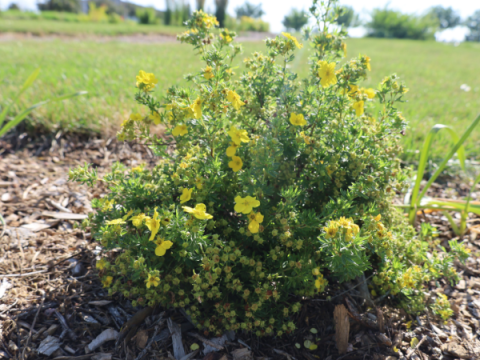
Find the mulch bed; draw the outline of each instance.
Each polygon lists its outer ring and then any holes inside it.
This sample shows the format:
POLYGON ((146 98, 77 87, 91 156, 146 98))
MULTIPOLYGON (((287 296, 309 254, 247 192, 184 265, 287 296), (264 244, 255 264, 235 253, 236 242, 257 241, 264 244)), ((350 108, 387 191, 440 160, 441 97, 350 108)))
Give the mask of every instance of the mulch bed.
MULTIPOLYGON (((480 218, 472 215, 469 219, 470 230, 461 238, 473 252, 466 265, 459 264, 457 269, 463 280, 453 288, 445 282, 430 283, 430 290, 447 294, 456 315, 446 323, 429 314, 414 318, 397 309, 386 298, 373 309, 361 304, 354 289, 348 291, 339 285, 317 299, 302 299, 303 308, 294 320, 299 327, 291 337, 258 338, 246 333, 226 334, 221 338, 212 339, 197 331, 181 312, 172 310, 133 308, 130 301, 119 294, 109 298, 96 275, 95 262, 102 250, 89 234, 77 227, 91 209, 89 201, 105 192, 101 186, 93 190, 68 181, 68 169, 87 162, 95 164, 101 176, 115 160, 133 166, 143 163, 152 165, 158 160, 143 146, 118 144, 114 139, 96 139, 87 141, 59 136, 36 142, 0 142, 0 183, 0 212, 8 223, 0 240, 0 359, 88 359, 97 360, 120 359, 204 359, 208 360, 247 359, 422 359, 480 359, 480 235, 480 218), (305 340, 318 346, 315 350, 305 349, 305 340), (190 350, 193 343, 201 345, 198 350, 190 350), (419 343, 412 349, 413 338, 419 343), (337 347, 343 348, 342 355, 337 347)), ((452 198, 465 196, 469 188, 452 179, 443 184, 435 184, 430 195, 452 198)), ((442 213, 421 213, 418 220, 430 222, 438 228, 443 244, 454 237, 447 220, 442 213)))

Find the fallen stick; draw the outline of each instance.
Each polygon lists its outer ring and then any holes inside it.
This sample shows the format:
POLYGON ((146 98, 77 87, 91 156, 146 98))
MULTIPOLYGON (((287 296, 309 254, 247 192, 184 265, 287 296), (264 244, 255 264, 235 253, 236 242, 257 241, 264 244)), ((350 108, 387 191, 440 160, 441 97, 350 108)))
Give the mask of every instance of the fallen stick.
POLYGON ((69 328, 67 323, 64 317, 60 313, 58 310, 55 310, 55 313, 62 327, 69 335, 72 340, 76 340, 77 338, 76 334, 69 328))
POLYGON ((42 300, 40 305, 39 305, 37 310, 32 324, 30 327, 30 329, 26 344, 25 345, 22 352, 22 360, 26 359, 25 358, 25 352, 29 345, 31 340, 32 334, 34 330, 35 325, 40 311, 41 310, 45 300, 45 293, 43 290, 39 290, 42 292, 42 300))

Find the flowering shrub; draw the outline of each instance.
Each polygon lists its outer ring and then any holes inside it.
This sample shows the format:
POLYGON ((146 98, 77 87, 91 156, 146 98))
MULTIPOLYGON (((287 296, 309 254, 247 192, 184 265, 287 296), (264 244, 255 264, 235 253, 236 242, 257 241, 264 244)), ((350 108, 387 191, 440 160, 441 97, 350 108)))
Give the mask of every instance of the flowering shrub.
MULTIPOLYGON (((231 63, 241 50, 233 43, 236 33, 224 29, 214 36, 215 18, 199 11, 187 22, 189 30, 178 37, 180 41, 193 45, 205 63, 204 69, 185 77, 191 83, 189 88, 171 87, 160 100, 152 94, 158 81, 153 74, 142 71, 138 74, 136 100, 148 109, 148 116, 134 114, 124 122, 118 139, 145 142, 162 160, 152 169, 140 166, 129 170, 119 163, 101 180, 111 188, 106 196, 92 202, 97 211, 87 222, 95 236, 108 252, 97 264, 103 284, 111 293, 120 292, 135 305, 184 308, 199 328, 209 333, 220 334, 226 329, 251 331, 258 335, 281 335, 295 330, 292 314, 301 310, 300 296, 312 297, 327 290, 329 282, 354 280, 366 273, 372 276, 371 292, 373 296, 389 293, 412 311, 419 311, 423 302, 423 284, 428 280, 445 276, 455 281, 452 254, 467 255, 463 246, 452 243, 453 253, 447 257, 437 252, 435 244, 416 234, 390 204, 394 193, 405 188, 404 177, 397 155, 401 150, 399 139, 407 124, 395 105, 408 91, 395 75, 386 77, 376 90, 362 88, 360 84, 370 69, 370 58, 363 55, 340 64, 347 51, 343 32, 328 30, 336 15, 336 8, 319 9, 315 1, 311 11, 321 25, 320 31, 312 37, 310 76, 300 81, 288 68, 303 43, 288 33, 266 41, 267 54, 256 53, 244 60, 247 71, 237 78, 231 63), (164 124, 166 137, 160 138, 150 132, 152 124, 164 124), (374 100, 383 104, 379 113, 371 111, 374 100)), ((96 172, 86 167, 71 171, 71 178, 95 186, 96 172)))

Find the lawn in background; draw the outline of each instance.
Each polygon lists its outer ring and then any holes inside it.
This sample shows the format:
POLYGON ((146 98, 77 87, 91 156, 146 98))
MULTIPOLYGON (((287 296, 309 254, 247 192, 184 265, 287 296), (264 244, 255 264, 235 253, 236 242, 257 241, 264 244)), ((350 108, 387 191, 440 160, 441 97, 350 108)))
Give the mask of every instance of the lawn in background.
MULTIPOLYGON (((172 43, 164 44, 139 44, 112 42, 40 40, 36 41, 13 41, 0 43, 2 62, 0 69, 0 105, 13 93, 27 76, 37 67, 42 67, 41 75, 32 88, 21 97, 23 105, 33 104, 51 94, 61 94, 81 90, 88 90, 90 95, 60 104, 51 104, 36 111, 32 120, 34 124, 41 124, 53 130, 64 129, 91 131, 103 131, 119 124, 132 111, 139 110, 133 100, 135 76, 140 69, 155 73, 159 81, 159 93, 173 84, 183 83, 183 74, 199 71, 204 66, 198 59, 190 46, 172 43)), ((441 123, 453 126, 460 134, 480 111, 480 80, 479 73, 480 44, 467 43, 455 46, 432 42, 373 39, 349 39, 348 44, 348 56, 354 56, 361 53, 371 57, 372 71, 364 86, 375 87, 383 77, 395 72, 402 78, 411 90, 407 95, 408 102, 399 106, 411 124, 404 139, 408 158, 416 157, 414 151, 419 149, 424 137, 433 124, 441 123), (460 89, 461 84, 467 84, 471 89, 468 93, 460 89)), ((299 52, 292 67, 302 77, 308 73, 308 45, 299 52)), ((466 145, 468 154, 480 158, 480 128, 475 130, 466 145)), ((252 52, 265 49, 263 43, 246 42, 244 46, 245 52, 237 61, 237 75, 242 69, 242 59, 252 52)), ((443 156, 449 139, 441 136, 434 146, 437 156, 443 156)))
POLYGON ((105 23, 66 22, 62 21, 44 20, 40 19, 36 20, 20 20, 2 19, 0 16, 0 33, 5 32, 27 33, 35 35, 46 35, 83 36, 87 35, 91 36, 95 35, 100 36, 113 36, 137 34, 148 34, 175 35, 185 30, 183 27, 159 25, 144 25, 129 21, 115 24, 105 23))

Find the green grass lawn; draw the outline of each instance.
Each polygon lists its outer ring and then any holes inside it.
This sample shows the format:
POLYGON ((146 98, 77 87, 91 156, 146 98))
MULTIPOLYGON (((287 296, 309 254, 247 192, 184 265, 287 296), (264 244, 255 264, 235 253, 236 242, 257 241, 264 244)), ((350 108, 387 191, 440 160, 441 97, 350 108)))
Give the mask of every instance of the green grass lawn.
POLYGON ((70 36, 94 35, 101 36, 113 36, 137 34, 150 34, 175 35, 180 32, 184 31, 184 28, 175 26, 155 25, 143 25, 132 22, 126 22, 113 24, 107 23, 94 23, 68 22, 38 19, 40 20, 6 19, 0 18, 0 33, 5 32, 28 33, 36 35, 53 35, 51 34, 70 36))
MULTIPOLYGON (((160 82, 158 94, 172 84, 182 83, 184 73, 199 71, 203 65, 194 54, 190 46, 178 44, 136 44, 117 42, 72 41, 51 40, 47 41, 20 41, 0 42, 0 52, 2 59, 0 70, 0 104, 4 103, 35 68, 42 67, 41 74, 33 86, 22 97, 22 106, 34 103, 50 95, 57 95, 82 90, 90 91, 87 96, 57 104, 52 104, 36 110, 30 122, 52 130, 63 129, 106 132, 115 127, 133 110, 137 110, 133 97, 135 89, 135 76, 140 69, 155 73, 160 82)), ((372 74, 364 85, 374 87, 385 76, 395 72, 403 78, 410 90, 407 96, 408 102, 400 105, 410 125, 404 140, 410 158, 420 146, 424 136, 434 123, 451 124, 460 134, 480 111, 480 83, 478 59, 480 55, 480 44, 463 44, 457 47, 431 42, 370 39, 350 39, 348 43, 349 57, 363 52, 372 58, 372 74), (472 87, 470 92, 460 91, 460 86, 465 83, 472 87)), ((302 77, 308 72, 307 59, 309 46, 305 46, 299 53, 293 65, 302 77)), ((467 145, 467 151, 471 156, 480 157, 480 127, 473 134, 467 145)), ((244 43, 245 53, 237 62, 241 67, 241 60, 252 52, 264 49, 264 43, 244 43)), ((435 155, 444 155, 447 138, 438 138, 435 155)))

